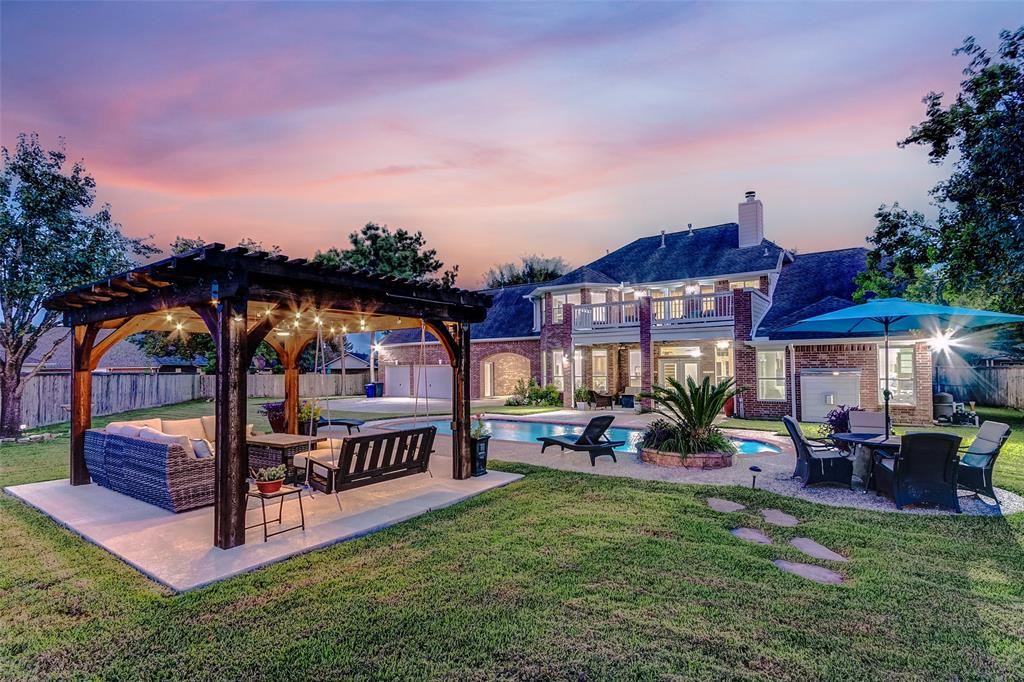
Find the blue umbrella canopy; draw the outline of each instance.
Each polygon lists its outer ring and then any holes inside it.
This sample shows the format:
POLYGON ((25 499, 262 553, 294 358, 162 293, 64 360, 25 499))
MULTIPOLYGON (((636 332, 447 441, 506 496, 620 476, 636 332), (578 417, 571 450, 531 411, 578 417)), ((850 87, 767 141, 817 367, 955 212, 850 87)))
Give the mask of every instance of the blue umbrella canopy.
MULTIPOLYGON (((976 328, 1003 324, 1024 322, 1024 316, 990 311, 914 302, 899 298, 882 298, 809 318, 787 327, 782 331, 795 332, 872 333, 884 333, 885 356, 889 356, 889 335, 894 332, 925 330, 940 333, 942 329, 976 328)), ((886 438, 891 434, 889 362, 885 362, 884 389, 884 408, 886 419, 886 438)))
POLYGON ((899 298, 883 298, 806 319, 783 329, 788 332, 888 333, 917 330, 931 330, 941 328, 974 328, 1002 324, 1024 322, 1024 316, 998 312, 914 302, 899 298))

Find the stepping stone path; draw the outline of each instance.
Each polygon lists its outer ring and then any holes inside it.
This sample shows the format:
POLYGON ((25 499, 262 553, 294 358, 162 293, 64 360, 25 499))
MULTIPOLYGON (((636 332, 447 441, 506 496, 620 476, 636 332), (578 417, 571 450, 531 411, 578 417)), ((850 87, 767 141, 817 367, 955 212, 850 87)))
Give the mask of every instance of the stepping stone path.
POLYGON ((733 535, 741 539, 760 544, 771 544, 772 540, 762 532, 756 529, 743 527, 735 528, 730 531, 733 535))
POLYGON ((713 497, 707 499, 707 504, 713 511, 727 513, 740 511, 746 508, 744 505, 728 500, 713 497))
POLYGON ((761 513, 765 521, 773 525, 784 527, 796 527, 800 522, 797 518, 776 509, 764 509, 761 513))
POLYGON ((824 546, 808 538, 798 537, 790 540, 790 544, 797 549, 807 555, 818 559, 842 562, 847 562, 848 558, 831 550, 824 546))
POLYGON ((839 584, 843 582, 843 578, 840 574, 825 568, 813 565, 793 562, 782 560, 775 560, 773 563, 781 570, 785 572, 791 573, 822 584, 839 584))

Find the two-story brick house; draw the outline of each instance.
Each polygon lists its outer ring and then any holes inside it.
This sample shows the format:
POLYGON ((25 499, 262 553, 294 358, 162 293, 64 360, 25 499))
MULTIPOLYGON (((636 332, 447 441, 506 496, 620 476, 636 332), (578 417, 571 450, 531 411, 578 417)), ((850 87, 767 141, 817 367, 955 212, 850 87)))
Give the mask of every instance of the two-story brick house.
MULTIPOLYGON (((873 410, 880 404, 882 353, 877 335, 794 335, 783 330, 801 319, 852 305, 853 277, 865 268, 866 249, 858 248, 795 255, 764 237, 763 205, 751 191, 738 208, 738 222, 642 237, 551 282, 486 291, 495 298, 486 322, 473 326, 472 398, 506 396, 518 380, 531 378, 563 389, 569 405, 573 386, 585 385, 601 392, 643 391, 670 378, 732 377, 747 390, 736 401, 737 412, 746 417, 773 418, 792 413, 805 420, 820 420, 833 405, 854 403, 873 410)), ((444 353, 430 336, 423 347, 415 329, 389 334, 380 353, 387 395, 410 395, 417 386, 421 395, 445 396, 450 381, 444 353)), ((893 338, 889 358, 894 415, 901 422, 922 423, 931 419, 931 351, 923 338, 909 336, 893 338)))

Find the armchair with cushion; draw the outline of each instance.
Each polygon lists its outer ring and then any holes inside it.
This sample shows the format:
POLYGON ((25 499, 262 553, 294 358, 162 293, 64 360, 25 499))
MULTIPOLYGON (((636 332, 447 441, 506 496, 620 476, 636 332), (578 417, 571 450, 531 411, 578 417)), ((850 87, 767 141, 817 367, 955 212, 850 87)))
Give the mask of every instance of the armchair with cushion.
POLYGON ((825 483, 833 483, 849 486, 852 478, 852 463, 843 452, 817 439, 812 441, 805 436, 793 418, 787 415, 782 419, 793 442, 796 453, 796 466, 792 477, 797 477, 802 480, 804 487, 825 483))
POLYGON ((959 462, 957 481, 959 487, 974 492, 976 496, 982 494, 997 499, 992 484, 992 474, 995 461, 1001 450, 1011 433, 1010 427, 1006 424, 993 421, 987 421, 982 424, 975 439, 966 449, 959 462))
POLYGON ((593 405, 597 409, 604 408, 613 409, 616 397, 614 395, 598 393, 597 391, 591 390, 590 393, 589 403, 593 405))
POLYGON ((894 501, 899 510, 908 504, 921 503, 930 503, 951 508, 960 514, 960 508, 957 493, 957 479, 959 460, 957 453, 961 440, 960 436, 948 433, 921 432, 905 434, 902 438, 900 450, 895 457, 886 457, 879 453, 875 453, 873 480, 877 493, 886 492, 894 501))

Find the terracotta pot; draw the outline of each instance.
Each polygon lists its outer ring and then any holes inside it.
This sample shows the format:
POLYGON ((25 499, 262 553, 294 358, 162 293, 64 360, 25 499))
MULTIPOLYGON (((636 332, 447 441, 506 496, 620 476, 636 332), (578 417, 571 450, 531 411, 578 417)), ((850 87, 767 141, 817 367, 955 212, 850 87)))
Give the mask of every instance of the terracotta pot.
POLYGON ((283 479, 277 479, 279 480, 267 481, 256 481, 257 487, 261 493, 267 494, 277 492, 282 487, 283 479))

